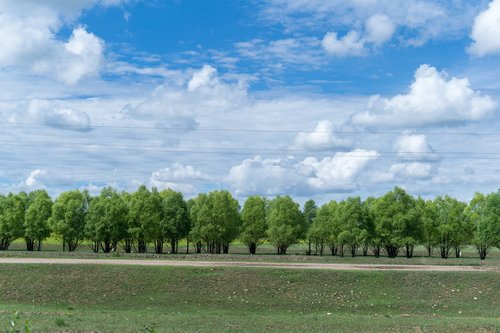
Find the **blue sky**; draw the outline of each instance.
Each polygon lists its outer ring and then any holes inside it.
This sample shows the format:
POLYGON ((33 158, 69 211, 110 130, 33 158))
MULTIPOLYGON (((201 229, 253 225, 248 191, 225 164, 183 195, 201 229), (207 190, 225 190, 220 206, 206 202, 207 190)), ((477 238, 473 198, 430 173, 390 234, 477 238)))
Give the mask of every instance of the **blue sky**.
POLYGON ((446 193, 468 201, 476 191, 489 192, 500 188, 499 114, 500 90, 500 0, 350 0, 252 0, 246 1, 130 0, 20 1, 0 0, 0 155, 0 191, 4 193, 46 188, 53 196, 72 188, 88 189, 94 194, 107 185, 132 192, 139 184, 181 190, 188 198, 202 191, 225 188, 242 200, 252 194, 268 195, 291 194, 301 202, 311 197, 320 202, 355 195, 379 195, 399 185, 413 194, 431 198, 446 193))

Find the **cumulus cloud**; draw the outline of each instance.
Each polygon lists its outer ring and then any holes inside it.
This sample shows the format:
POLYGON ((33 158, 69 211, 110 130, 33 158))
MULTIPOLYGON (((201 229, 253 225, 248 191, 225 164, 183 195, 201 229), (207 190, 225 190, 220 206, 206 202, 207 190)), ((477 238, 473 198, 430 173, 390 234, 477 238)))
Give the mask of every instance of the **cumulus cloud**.
POLYGON ((229 172, 226 181, 237 195, 266 194, 264 195, 291 194, 304 195, 314 192, 342 192, 354 190, 357 186, 356 179, 369 162, 375 160, 379 155, 376 151, 356 150, 348 153, 338 153, 333 156, 319 160, 313 157, 307 158, 299 162, 292 157, 284 159, 264 159, 259 156, 245 160, 240 164, 232 167, 229 172))
POLYGON ((29 105, 27 113, 28 118, 45 125, 51 127, 77 131, 87 131, 91 130, 91 121, 89 116, 87 113, 72 109, 67 107, 61 106, 57 103, 44 100, 32 100, 29 105))
POLYGON ((232 167, 229 172, 226 181, 237 195, 245 195, 258 194, 271 196, 273 195, 296 192, 297 188, 303 188, 303 179, 300 179, 294 169, 294 161, 293 157, 285 159, 264 159, 259 156, 257 156, 252 159, 246 159, 240 164, 232 167))
POLYGON ((110 3, 99 1, 13 1, 8 0, 0 2, 0 39, 4 45, 9 45, 0 49, 0 68, 19 68, 26 71, 30 74, 50 76, 70 85, 74 84, 86 76, 98 74, 103 61, 104 43, 101 39, 90 33, 83 27, 74 28, 70 38, 66 41, 60 39, 57 34, 64 25, 79 15, 84 8, 98 3, 109 5, 110 3))
POLYGON ((473 42, 468 50, 471 54, 480 57, 491 54, 500 54, 500 0, 492 0, 487 9, 479 14, 475 19, 471 34, 473 42))
POLYGON ((395 25, 389 17, 385 15, 381 14, 377 14, 372 16, 367 19, 365 24, 366 36, 366 40, 372 42, 376 44, 381 44, 391 39, 395 31, 395 25))
POLYGON ((294 142, 291 148, 294 149, 319 150, 326 150, 336 148, 346 148, 350 147, 354 144, 351 140, 339 137, 334 134, 335 129, 333 123, 328 120, 323 120, 318 122, 312 132, 302 132, 297 134, 294 140, 294 142))
POLYGON ((395 24, 388 16, 381 14, 376 14, 366 18, 364 31, 360 32, 353 30, 349 31, 346 35, 339 37, 337 32, 328 32, 324 37, 322 41, 322 47, 329 55, 341 57, 350 56, 360 56, 366 54, 370 46, 373 45, 378 46, 388 41, 392 38, 396 28, 395 24))
POLYGON ((394 149, 398 154, 401 157, 405 159, 427 159, 431 158, 430 154, 435 153, 431 146, 427 143, 427 139, 425 135, 421 134, 404 134, 397 139, 394 145, 394 149))
POLYGON ((248 103, 247 84, 243 81, 231 82, 221 79, 217 74, 217 70, 209 65, 205 65, 200 69, 191 74, 188 80, 179 85, 171 84, 165 84, 157 87, 151 95, 145 100, 134 106, 128 104, 122 112, 125 115, 134 118, 140 119, 161 121, 163 125, 174 127, 181 127, 189 130, 197 127, 196 116, 202 113, 207 114, 218 112, 222 113, 235 110, 248 103))
POLYGON ((322 41, 322 47, 328 54, 336 56, 343 57, 352 55, 357 56, 365 54, 365 40, 361 38, 358 32, 354 31, 350 31, 350 32, 340 38, 336 32, 328 32, 324 37, 322 41))
POLYGON ((374 173, 372 180, 375 183, 381 183, 395 181, 422 180, 428 180, 432 178, 434 174, 434 169, 433 165, 429 163, 415 162, 410 162, 406 163, 398 163, 391 166, 387 172, 381 172, 379 171, 374 173))
POLYGON ((467 78, 460 79, 453 77, 449 78, 447 74, 429 65, 421 65, 415 72, 414 80, 407 94, 402 94, 389 98, 383 98, 379 96, 374 96, 371 101, 366 112, 355 114, 352 118, 353 124, 368 126, 384 126, 391 127, 420 126, 446 124, 461 123, 481 120, 493 114, 497 107, 497 103, 489 96, 472 89, 467 78))
POLYGON ((170 166, 160 170, 153 172, 150 178, 150 185, 159 189, 165 189, 169 188, 187 194, 194 194, 197 190, 193 183, 194 182, 209 179, 201 171, 197 170, 191 165, 184 165, 179 163, 175 163, 170 166))
POLYGON ((339 190, 353 190, 356 186, 355 180, 362 170, 372 161, 378 158, 379 154, 375 151, 371 150, 362 150, 358 149, 351 152, 341 153, 337 153, 332 157, 328 157, 321 160, 311 157, 304 160, 300 165, 300 170, 307 178, 307 182, 313 189, 326 191, 339 190))

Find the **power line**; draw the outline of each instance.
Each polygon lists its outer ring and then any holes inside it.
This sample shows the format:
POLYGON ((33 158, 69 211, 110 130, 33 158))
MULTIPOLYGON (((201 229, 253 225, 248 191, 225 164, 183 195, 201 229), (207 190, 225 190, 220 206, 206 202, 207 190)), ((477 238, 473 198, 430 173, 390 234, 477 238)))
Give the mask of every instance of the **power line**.
MULTIPOLYGON (((375 131, 371 130, 349 131, 340 130, 336 131, 325 131, 303 130, 287 130, 269 129, 217 128, 193 128, 166 126, 128 126, 106 125, 91 125, 89 129, 98 128, 121 129, 163 130, 179 131, 218 132, 267 133, 287 133, 291 134, 306 133, 331 134, 344 134, 357 135, 362 134, 385 135, 400 135, 404 134, 415 135, 456 135, 479 136, 499 136, 500 132, 444 132, 446 131, 425 132, 417 131, 409 133, 406 131, 375 131)), ((1 125, 43 127, 47 127, 47 125, 37 123, 21 122, 14 123, 1 123, 1 125)), ((57 128, 81 128, 81 125, 73 124, 58 124, 57 128)))
POLYGON ((377 155, 371 154, 369 150, 356 151, 334 150, 285 149, 261 147, 256 148, 250 147, 223 147, 189 146, 167 147, 145 145, 117 144, 84 143, 78 142, 65 142, 22 140, 0 139, 1 142, 13 145, 39 145, 50 146, 54 148, 88 150, 104 150, 127 151, 134 149, 138 149, 144 152, 161 152, 195 154, 211 154, 246 155, 250 154, 280 156, 288 156, 293 154, 294 156, 307 157, 315 156, 322 157, 330 157, 335 154, 343 154, 355 158, 380 157, 419 159, 454 158, 491 159, 500 159, 500 153, 494 152, 388 152, 376 152, 377 155))

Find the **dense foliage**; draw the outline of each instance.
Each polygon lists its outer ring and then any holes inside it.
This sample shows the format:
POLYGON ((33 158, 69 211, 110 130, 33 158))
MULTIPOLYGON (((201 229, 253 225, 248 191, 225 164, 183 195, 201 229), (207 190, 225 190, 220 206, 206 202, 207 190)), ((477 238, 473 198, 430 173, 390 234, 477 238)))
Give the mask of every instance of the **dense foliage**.
POLYGON ((325 248, 329 248, 332 255, 368 255, 370 249, 376 258, 382 253, 394 258, 400 253, 411 259, 416 245, 424 245, 430 257, 435 249, 442 258, 447 258, 453 251, 458 258, 461 254, 461 247, 471 245, 476 248, 481 259, 485 259, 490 250, 500 246, 500 191, 486 195, 477 193, 468 204, 447 196, 426 200, 414 197, 398 187, 378 198, 370 197, 363 201, 360 197, 350 197, 340 202, 330 201, 318 208, 313 200, 307 200, 303 208, 289 196, 279 196, 271 200, 260 196, 249 196, 241 209, 237 200, 227 191, 214 191, 185 201, 181 193, 168 189, 161 192, 142 186, 132 193, 119 192, 110 187, 105 188, 94 198, 86 191, 75 190, 62 193, 54 202, 44 190, 16 194, 0 195, 0 250, 7 250, 14 239, 24 238, 28 251, 41 250, 43 241, 51 235, 62 240, 63 251, 75 251, 85 240, 94 252, 115 252, 119 244, 127 252, 146 252, 148 244, 154 246, 155 253, 177 253, 179 241, 183 239, 194 245, 196 252, 227 253, 232 242, 238 239, 247 245, 249 253, 255 254, 259 244, 266 241, 275 246, 278 254, 286 254, 289 246, 304 241, 308 243, 308 254, 323 255, 325 248))

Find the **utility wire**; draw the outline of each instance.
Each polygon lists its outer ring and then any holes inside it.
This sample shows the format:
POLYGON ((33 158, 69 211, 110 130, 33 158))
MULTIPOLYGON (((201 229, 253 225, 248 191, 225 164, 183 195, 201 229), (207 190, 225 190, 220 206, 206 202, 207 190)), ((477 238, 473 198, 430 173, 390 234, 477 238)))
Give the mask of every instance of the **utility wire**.
MULTIPOLYGON (((235 128, 192 128, 165 126, 141 126, 95 125, 91 125, 89 129, 98 128, 123 129, 161 130, 199 132, 220 132, 265 133, 307 133, 330 134, 349 134, 353 135, 362 134, 385 135, 399 135, 406 134, 406 131, 374 131, 370 130, 354 131, 347 131, 343 130, 333 131, 296 130, 263 129, 235 128)), ((500 136, 500 132, 447 132, 445 131, 427 132, 414 131, 407 134, 416 135, 420 134, 425 135, 457 135, 480 136, 500 136)), ((37 123, 21 122, 14 123, 0 123, 0 125, 19 126, 47 127, 47 125, 37 123)), ((60 124, 57 128, 81 128, 81 125, 71 124, 60 124)))
MULTIPOLYGON (((336 153, 348 155, 348 157, 358 158, 375 157, 369 150, 354 151, 336 150, 317 150, 295 149, 285 149, 261 147, 259 148, 247 147, 222 147, 188 146, 166 147, 146 145, 85 143, 44 141, 0 139, 0 141, 10 145, 32 145, 36 146, 41 145, 52 148, 86 150, 130 151, 135 149, 144 152, 160 152, 194 154, 211 154, 246 155, 250 154, 280 156, 289 156, 289 155, 310 157, 313 156, 330 157, 336 153)), ((491 159, 500 159, 500 153, 493 152, 397 152, 377 151, 376 157, 392 157, 421 159, 450 158, 491 159)))

